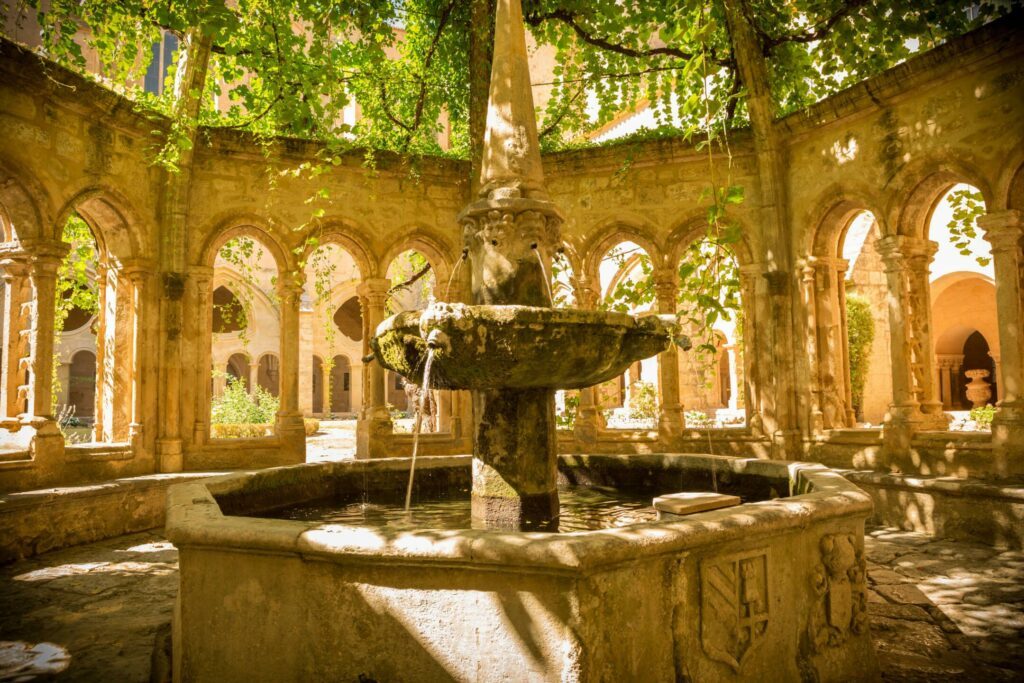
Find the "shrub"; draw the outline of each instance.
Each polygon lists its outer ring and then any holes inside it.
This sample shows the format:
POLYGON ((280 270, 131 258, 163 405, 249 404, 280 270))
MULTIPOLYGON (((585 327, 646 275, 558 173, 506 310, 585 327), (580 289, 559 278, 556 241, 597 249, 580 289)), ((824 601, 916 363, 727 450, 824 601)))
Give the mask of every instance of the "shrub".
POLYGON ((875 332, 870 302, 863 298, 855 295, 851 295, 846 298, 848 343, 852 400, 855 413, 860 419, 862 412, 864 390, 869 364, 869 355, 875 332))
POLYGON ((657 417, 657 392, 656 388, 652 383, 646 382, 638 382, 633 385, 633 391, 630 397, 630 418, 636 420, 653 419, 657 417))
POLYGON ((714 427, 715 420, 711 418, 704 412, 695 410, 693 411, 686 411, 684 415, 686 424, 687 427, 697 429, 705 429, 714 427))
POLYGON ((270 435, 273 429, 273 424, 222 424, 211 424, 211 438, 261 438, 270 435))
POLYGON ((315 434, 319 431, 319 420, 315 418, 304 418, 303 420, 305 429, 305 433, 307 436, 311 436, 315 434))
POLYGON ((982 407, 972 408, 969 413, 969 419, 975 422, 979 429, 990 429, 995 413, 995 407, 991 405, 986 405, 982 407))
POLYGON ((278 399, 258 385, 250 393, 243 382, 228 375, 225 390, 213 400, 211 408, 211 421, 212 425, 225 424, 250 424, 265 425, 274 423, 279 406, 278 399))

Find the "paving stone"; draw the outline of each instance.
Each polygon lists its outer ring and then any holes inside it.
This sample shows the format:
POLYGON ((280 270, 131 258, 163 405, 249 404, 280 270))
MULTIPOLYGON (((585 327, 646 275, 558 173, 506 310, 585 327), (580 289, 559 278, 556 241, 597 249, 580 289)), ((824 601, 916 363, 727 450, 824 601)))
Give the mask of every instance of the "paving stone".
POLYGON ((893 602, 902 604, 923 605, 928 605, 932 604, 931 600, 916 585, 907 583, 889 585, 879 585, 874 588, 878 593, 893 602))
POLYGON ((901 619, 930 622, 934 620, 927 611, 916 605, 905 604, 873 603, 869 602, 867 608, 868 613, 870 617, 880 616, 895 619, 901 619))

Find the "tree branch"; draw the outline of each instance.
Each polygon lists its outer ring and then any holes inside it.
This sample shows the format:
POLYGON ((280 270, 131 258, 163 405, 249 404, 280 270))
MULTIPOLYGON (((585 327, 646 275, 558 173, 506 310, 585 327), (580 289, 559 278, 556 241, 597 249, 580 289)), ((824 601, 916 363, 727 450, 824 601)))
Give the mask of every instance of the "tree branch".
MULTIPOLYGON (((867 4, 871 0, 848 0, 839 9, 826 19, 810 29, 801 33, 783 35, 773 38, 769 37, 762 31, 758 29, 764 40, 764 50, 766 55, 774 48, 787 43, 810 43, 821 39, 829 33, 836 23, 867 4)), ((751 24, 757 26, 756 21, 751 24)))
MULTIPOLYGON (((670 56, 685 60, 692 59, 696 55, 674 47, 668 46, 649 48, 641 50, 612 42, 606 38, 596 36, 580 24, 577 15, 565 9, 558 9, 542 14, 530 14, 524 18, 526 23, 535 27, 548 20, 556 20, 570 27, 580 39, 589 44, 599 48, 629 57, 642 58, 657 56, 670 56)), ((713 63, 725 66, 732 64, 732 59, 718 58, 712 51, 710 59, 713 63)))
POLYGON ((401 289, 407 288, 423 277, 429 272, 431 271, 432 266, 428 263, 408 279, 407 280, 392 287, 388 290, 387 294, 390 295, 401 289))

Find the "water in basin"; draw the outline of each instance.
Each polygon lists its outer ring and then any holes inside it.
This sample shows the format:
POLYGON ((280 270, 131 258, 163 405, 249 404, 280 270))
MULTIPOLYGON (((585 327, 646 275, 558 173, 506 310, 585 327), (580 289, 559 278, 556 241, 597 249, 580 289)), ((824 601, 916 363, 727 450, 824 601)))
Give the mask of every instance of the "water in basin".
MULTIPOLYGON (((458 530, 474 528, 471 512, 470 489, 466 486, 447 495, 436 494, 414 503, 409 512, 405 511, 401 498, 346 503, 330 500, 313 501, 277 510, 263 515, 270 518, 385 528, 397 530, 432 529, 458 530)), ((620 527, 655 521, 657 517, 650 492, 641 492, 605 487, 562 485, 559 489, 560 513, 557 531, 562 533, 620 527)))

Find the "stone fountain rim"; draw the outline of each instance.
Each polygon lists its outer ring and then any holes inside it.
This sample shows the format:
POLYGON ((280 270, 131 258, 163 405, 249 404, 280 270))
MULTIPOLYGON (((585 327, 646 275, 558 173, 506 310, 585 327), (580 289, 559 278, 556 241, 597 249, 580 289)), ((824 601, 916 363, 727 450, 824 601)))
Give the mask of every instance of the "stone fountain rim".
MULTIPOLYGON (((180 549, 199 548, 256 552, 343 564, 409 564, 452 567, 479 571, 516 569, 522 572, 578 576, 651 557, 743 540, 756 531, 758 539, 804 528, 809 522, 840 518, 865 518, 873 509, 871 497, 830 468, 814 463, 675 453, 638 456, 560 456, 564 458, 627 459, 632 462, 683 458, 696 465, 788 478, 793 488, 809 492, 697 514, 675 521, 658 521, 619 528, 558 534, 476 530, 430 530, 400 531, 332 524, 224 515, 214 496, 240 491, 257 478, 316 476, 326 471, 328 476, 357 468, 407 470, 409 458, 303 464, 234 474, 209 480, 174 485, 167 494, 166 536, 180 549)), ((472 456, 432 456, 418 459, 417 468, 469 467, 472 456)))
POLYGON ((647 318, 661 321, 663 316, 653 312, 630 314, 624 312, 573 308, 559 308, 515 305, 473 304, 437 302, 427 308, 396 313, 383 320, 376 329, 375 336, 417 323, 425 316, 436 324, 458 319, 461 312, 467 320, 477 322, 514 323, 525 326, 536 324, 561 324, 587 326, 595 325, 643 330, 647 318))

